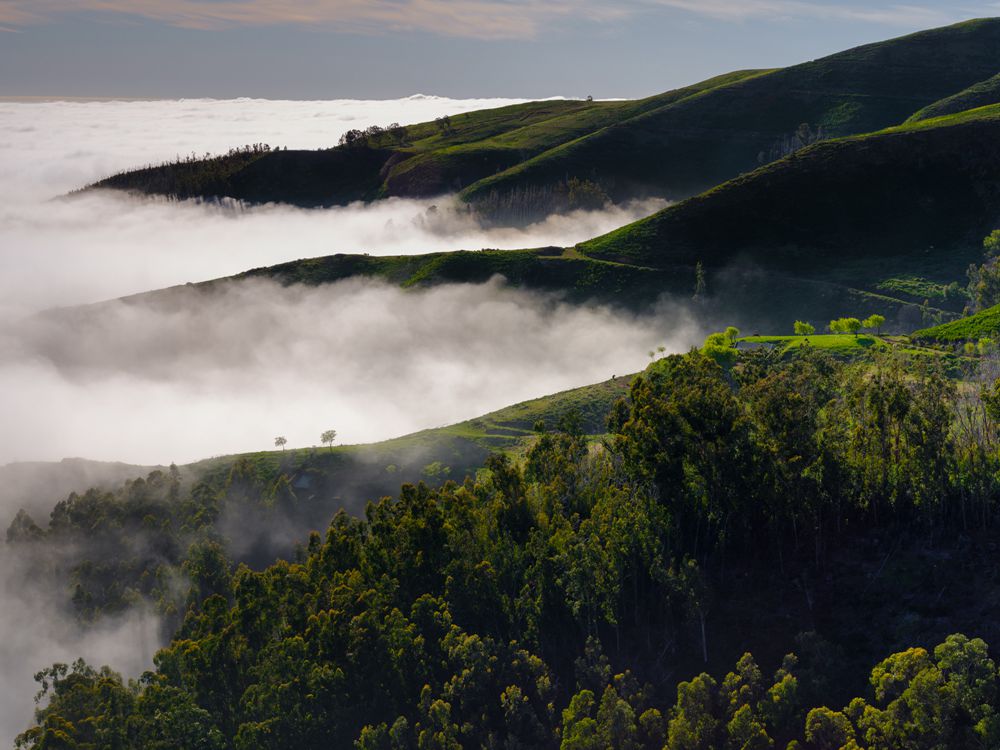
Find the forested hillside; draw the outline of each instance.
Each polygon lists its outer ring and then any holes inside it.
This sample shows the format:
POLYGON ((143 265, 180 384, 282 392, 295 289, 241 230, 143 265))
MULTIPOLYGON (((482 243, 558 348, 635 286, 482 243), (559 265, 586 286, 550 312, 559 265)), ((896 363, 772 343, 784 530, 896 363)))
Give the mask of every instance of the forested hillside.
MULTIPOLYGON (((584 336, 601 344, 638 325, 678 347, 695 331, 728 326, 685 354, 653 349, 644 371, 519 404, 464 422, 369 445, 340 446, 332 429, 313 447, 264 450, 166 467, 77 463, 0 467, 0 482, 18 503, 1 550, 10 605, 34 604, 76 634, 103 634, 132 616, 154 623, 160 646, 140 677, 65 656, 45 639, 34 716, 25 716, 17 750, 465 750, 956 750, 1000 748, 1000 672, 988 645, 1000 646, 1000 127, 1000 19, 985 19, 901 37, 780 70, 744 70, 637 101, 549 100, 349 133, 325 151, 293 151, 264 143, 121 173, 90 186, 184 199, 287 203, 307 207, 456 193, 481 224, 523 225, 553 213, 654 196, 678 201, 651 216, 575 246, 401 255, 327 255, 88 305, 44 310, 16 323, 10 340, 55 372, 124 388, 129 363, 147 358, 157 386, 225 359, 218 378, 256 378, 255 356, 286 370, 332 363, 314 401, 317 414, 336 408, 325 387, 341 375, 354 338, 311 348, 302 330, 341 324, 326 312, 352 298, 332 293, 280 332, 281 346, 264 353, 253 301, 273 289, 283 310, 311 287, 362 277, 399 297, 398 325, 427 285, 495 282, 538 292, 520 295, 546 311, 588 308, 584 336), (208 350, 202 323, 150 334, 145 312, 171 320, 234 291, 248 291, 222 307, 233 322, 217 357, 187 357, 174 332, 208 350), (126 332, 122 358, 108 357, 83 331, 126 332), (604 318, 624 323, 598 336, 604 318)), ((411 353, 420 348, 435 388, 453 396, 443 333, 423 327, 402 346, 373 334, 363 310, 352 323, 375 351, 383 389, 404 387, 411 353)), ((494 313, 482 328, 469 328, 465 304, 419 314, 459 321, 449 337, 482 368, 497 367, 494 313)), ((509 336, 529 359, 543 349, 522 345, 523 323, 509 336)))
MULTIPOLYGON (((657 359, 610 412, 607 438, 594 445, 571 417, 538 433, 524 456, 492 455, 481 475, 434 488, 414 484, 367 507, 363 519, 339 513, 324 534, 312 533, 288 562, 249 567, 230 563, 231 552, 248 539, 237 522, 221 538, 210 525, 228 505, 244 523, 264 513, 278 520, 295 499, 286 477, 264 495, 246 469, 234 465, 223 495, 177 493, 170 474, 157 475, 111 504, 73 499, 57 508, 48 531, 22 520, 9 531, 8 540, 27 555, 78 528, 97 540, 138 539, 140 517, 144 551, 171 541, 168 528, 205 531, 181 557, 186 590, 174 584, 173 639, 156 657, 156 670, 133 683, 83 664, 43 671, 39 723, 20 738, 21 747, 332 747, 726 747, 911 748, 993 746, 997 739, 996 669, 982 641, 949 634, 959 631, 997 643, 997 570, 990 562, 1000 463, 997 389, 988 378, 991 356, 961 389, 928 358, 879 355, 850 364, 804 346, 792 358, 747 351, 730 370, 697 352, 657 359)), ((98 617, 126 578, 132 553, 115 541, 102 561, 107 578, 91 577, 87 613, 98 617)))

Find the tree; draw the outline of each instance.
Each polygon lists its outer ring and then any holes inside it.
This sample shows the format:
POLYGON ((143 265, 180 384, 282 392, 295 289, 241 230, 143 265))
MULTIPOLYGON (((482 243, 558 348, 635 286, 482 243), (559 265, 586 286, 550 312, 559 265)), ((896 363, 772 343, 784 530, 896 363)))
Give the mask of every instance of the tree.
POLYGON ((366 139, 364 131, 357 129, 351 129, 342 134, 339 140, 340 145, 348 148, 360 146, 366 144, 366 139))
POLYGON ((695 269, 695 281, 693 297, 694 300, 699 301, 703 298, 707 291, 707 286, 705 273, 703 265, 701 261, 697 261, 695 269))
POLYGON ((332 453, 332 447, 337 435, 337 431, 332 429, 331 430, 327 430, 322 433, 321 438, 322 443, 329 446, 332 453))
POLYGON ((274 443, 275 447, 280 447, 284 451, 287 440, 284 436, 279 436, 274 438, 274 443))
POLYGON ((829 326, 830 333, 851 333, 856 335, 863 325, 858 318, 849 318, 845 317, 834 320, 831 320, 829 326))
POLYGON ((794 326, 794 332, 796 335, 805 336, 813 335, 815 332, 815 328, 811 323, 800 321, 795 321, 794 326))
POLYGON ((838 750, 854 739, 854 729, 849 720, 843 713, 833 711, 826 707, 819 707, 811 710, 807 715, 805 729, 805 737, 812 747, 818 750, 838 750))
POLYGON ((712 333, 706 339, 700 351, 707 356, 711 358, 724 367, 728 367, 735 363, 738 356, 738 352, 734 347, 734 340, 725 333, 712 333))
POLYGON ((442 135, 448 135, 454 133, 452 123, 449 116, 446 115, 435 119, 435 123, 442 135))
POLYGON ((873 330, 878 334, 880 333, 880 328, 884 325, 886 320, 884 316, 877 314, 872 314, 862 322, 862 327, 873 330))
POLYGON ((973 312, 992 306, 1000 302, 1000 252, 1000 230, 995 230, 983 240, 983 261, 982 265, 970 264, 967 273, 969 279, 968 294, 973 312))

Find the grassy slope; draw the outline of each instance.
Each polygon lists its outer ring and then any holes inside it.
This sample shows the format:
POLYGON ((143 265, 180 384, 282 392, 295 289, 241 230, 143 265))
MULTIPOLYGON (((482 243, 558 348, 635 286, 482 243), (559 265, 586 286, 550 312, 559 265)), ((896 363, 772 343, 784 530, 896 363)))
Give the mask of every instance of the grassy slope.
POLYGON ((731 74, 641 100, 614 102, 595 102, 556 100, 540 101, 456 115, 446 131, 433 122, 408 126, 405 144, 392 143, 387 137, 367 142, 364 146, 314 151, 273 151, 260 155, 238 155, 129 171, 100 181, 96 187, 189 197, 231 197, 254 202, 286 202, 304 206, 334 205, 392 195, 422 197, 456 190, 585 134, 718 85, 723 85, 754 73, 749 71, 731 74))
POLYGON ((984 338, 996 338, 1000 333, 1000 304, 981 311, 973 315, 940 325, 915 331, 911 336, 914 340, 945 342, 974 341, 984 338))
POLYGON ((764 75, 754 76, 679 101, 602 130, 547 153, 467 189, 463 196, 474 201, 494 190, 502 192, 551 183, 565 175, 594 176, 614 182, 611 189, 624 196, 641 189, 670 197, 687 197, 758 165, 758 156, 804 123, 822 127, 833 136, 863 133, 900 123, 915 111, 996 73, 1000 41, 1000 21, 994 19, 969 22, 869 45, 764 75))
POLYGON ((968 110, 990 105, 1000 103, 1000 74, 984 80, 958 93, 936 102, 920 110, 910 117, 907 122, 910 123, 958 113, 968 110))
POLYGON ((850 334, 818 334, 809 336, 787 335, 759 335, 743 337, 738 340, 740 349, 745 350, 765 346, 777 352, 779 356, 791 355, 803 347, 813 347, 829 353, 839 358, 854 360, 865 356, 873 352, 885 352, 892 351, 910 357, 929 357, 940 359, 951 374, 955 376, 961 376, 963 372, 962 365, 968 361, 949 352, 925 347, 908 336, 879 336, 861 333, 857 336, 850 334))
POLYGON ((545 248, 536 250, 506 251, 463 251, 412 256, 380 256, 336 255, 298 261, 248 271, 236 278, 272 278, 283 284, 303 283, 312 284, 330 283, 352 277, 378 278, 409 289, 439 283, 481 283, 501 274, 512 285, 563 293, 575 301, 595 299, 606 302, 619 301, 625 306, 632 302, 637 306, 648 304, 663 292, 682 292, 690 288, 693 278, 679 278, 676 273, 634 265, 584 258, 561 248, 545 248))
POLYGON ((852 356, 857 356, 874 349, 888 348, 886 344, 878 337, 864 334, 857 336, 850 334, 820 334, 811 336, 781 335, 770 335, 750 336, 739 339, 740 344, 767 345, 779 350, 782 354, 792 352, 804 346, 810 346, 839 355, 852 356))
POLYGON ((582 418, 583 430, 595 436, 604 433, 606 419, 613 403, 626 393, 632 376, 623 376, 612 380, 547 396, 507 407, 495 412, 450 426, 427 430, 374 444, 264 452, 212 458, 182 467, 186 475, 221 481, 238 458, 249 459, 262 476, 274 478, 280 470, 289 473, 300 499, 317 504, 316 516, 327 519, 341 507, 353 513, 360 513, 367 501, 398 492, 401 483, 424 481, 437 484, 447 479, 461 480, 468 475, 474 475, 492 451, 520 452, 530 443, 535 423, 540 420, 552 428, 563 415, 575 410, 582 418))
POLYGON ((889 296, 884 280, 916 275, 938 284, 962 279, 966 265, 981 254, 981 238, 992 228, 1000 206, 1000 105, 889 129, 875 134, 838 139, 818 144, 640 221, 576 247, 585 256, 660 268, 688 267, 700 261, 709 269, 722 269, 743 261, 769 273, 833 283, 889 296))
MULTIPOLYGON (((505 119, 502 126, 487 133, 478 128, 477 123, 489 115, 490 111, 463 114, 452 118, 453 134, 446 136, 432 130, 426 138, 416 139, 408 151, 415 155, 390 168, 386 177, 384 191, 386 195, 425 196, 462 188, 564 144, 618 123, 625 123, 642 114, 712 89, 755 75, 758 71, 738 71, 640 100, 617 102, 573 102, 567 107, 565 102, 551 117, 523 123, 517 120, 505 119)), ((417 126, 421 134, 426 126, 417 126)))
POLYGON ((229 196, 256 202, 281 201, 308 206, 328 205, 389 195, 428 196, 465 188, 464 198, 485 206, 497 195, 521 195, 525 204, 537 203, 537 191, 556 191, 569 176, 598 180, 615 200, 650 193, 676 198, 686 198, 773 158, 775 146, 805 123, 835 136, 867 132, 899 123, 916 111, 994 75, 1000 51, 1000 21, 989 18, 873 44, 779 71, 740 71, 646 99, 623 102, 544 101, 457 115, 447 131, 432 122, 409 126, 405 144, 383 138, 363 148, 268 153, 254 158, 238 157, 134 171, 104 180, 99 186, 185 196, 229 196))
MULTIPOLYGON (((575 247, 514 251, 468 251, 392 257, 341 255, 297 261, 249 271, 239 277, 269 277, 284 284, 332 282, 352 277, 374 277, 408 288, 446 282, 483 282, 500 273, 514 285, 561 292, 576 301, 595 299, 635 308, 647 307, 664 291, 688 298, 694 287, 696 262, 707 268, 711 301, 705 316, 748 329, 784 328, 797 317, 822 326, 832 317, 881 313, 889 317, 889 330, 908 331, 941 321, 961 310, 965 298, 947 284, 962 281, 966 266, 981 255, 981 240, 1000 212, 1000 109, 999 105, 887 129, 877 133, 822 142, 633 224, 575 247)), ((187 293, 183 288, 158 293, 165 301, 187 293)))
POLYGON ((828 263, 832 259, 815 253, 817 249, 838 249, 838 260, 893 254, 913 255, 943 242, 954 242, 957 230, 981 239, 997 201, 995 179, 1000 171, 1000 151, 995 140, 1000 131, 1000 105, 868 134, 823 142, 622 228, 579 245, 577 250, 589 256, 659 266, 700 261, 709 266, 721 266, 747 250, 766 249, 759 261, 797 270, 828 263))

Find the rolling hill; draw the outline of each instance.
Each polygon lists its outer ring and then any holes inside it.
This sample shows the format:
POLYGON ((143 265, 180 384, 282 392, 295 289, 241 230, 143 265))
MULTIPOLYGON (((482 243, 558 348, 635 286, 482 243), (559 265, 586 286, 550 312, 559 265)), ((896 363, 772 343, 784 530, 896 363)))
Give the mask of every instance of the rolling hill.
POLYGON ((562 293, 574 301, 596 300, 643 309, 663 293, 690 299, 694 289, 697 263, 705 269, 709 300, 702 309, 710 321, 733 322, 745 329, 783 330, 792 319, 808 319, 821 326, 833 316, 879 312, 890 317, 890 330, 908 331, 960 315, 966 301, 963 290, 966 266, 980 258, 982 237, 995 227, 1000 211, 1000 105, 894 127, 877 133, 826 140, 635 223, 572 248, 463 252, 391 257, 337 255, 251 270, 237 278, 269 276, 283 283, 327 283, 354 276, 376 277, 405 287, 454 282, 482 282, 499 273, 516 285, 562 293))
POLYGON ((323 151, 258 150, 135 170, 100 181, 95 187, 202 198, 226 196, 253 202, 285 202, 303 206, 323 206, 390 196, 426 197, 457 191, 491 220, 516 223, 553 211, 646 195, 684 199, 818 140, 868 132, 899 124, 918 111, 959 93, 996 74, 1000 45, 1000 20, 987 18, 865 46, 781 70, 736 72, 645 99, 621 102, 543 101, 472 113, 361 137, 351 144, 323 151))
POLYGON ((303 151, 263 148, 237 149, 226 155, 141 168, 107 178, 92 186, 188 198, 230 197, 255 203, 282 202, 306 207, 325 206, 393 196, 424 197, 453 192, 585 134, 713 88, 756 75, 758 71, 742 71, 636 101, 588 101, 546 100, 474 112, 361 137, 352 143, 325 150, 303 151))
POLYGON ((474 476, 492 451, 520 453, 532 441, 536 423, 541 422, 549 429, 554 428, 562 417, 572 413, 579 415, 581 430, 595 437, 605 433, 607 416, 616 400, 627 393, 633 376, 629 375, 509 406, 494 412, 453 425, 431 429, 376 443, 253 453, 211 458, 181 467, 182 475, 223 484, 236 461, 249 461, 258 473, 270 477, 283 472, 290 475, 297 495, 310 506, 309 524, 324 524, 341 508, 354 515, 362 515, 366 502, 397 493, 402 483, 425 482, 433 486, 450 479, 460 482, 467 476, 474 476))
POLYGON ((984 338, 996 339, 1000 331, 1000 304, 980 311, 972 315, 936 326, 919 330, 912 333, 911 338, 917 341, 950 344, 970 341, 975 342, 984 338))
POLYGON ((909 118, 908 122, 915 122, 958 113, 981 107, 1000 103, 1000 73, 986 80, 976 84, 954 95, 941 100, 919 111, 909 118))
MULTIPOLYGON (((1000 211, 1000 107, 994 106, 888 129, 874 134, 837 139, 817 144, 631 225, 577 246, 576 251, 587 257, 655 268, 688 267, 699 262, 723 275, 733 267, 750 266, 765 273, 826 282, 879 294, 913 299, 928 286, 912 283, 915 277, 942 283, 963 282, 966 265, 979 259, 982 237, 995 227, 1000 211)), ((948 305, 955 313, 961 309, 961 297, 955 296, 948 305)))

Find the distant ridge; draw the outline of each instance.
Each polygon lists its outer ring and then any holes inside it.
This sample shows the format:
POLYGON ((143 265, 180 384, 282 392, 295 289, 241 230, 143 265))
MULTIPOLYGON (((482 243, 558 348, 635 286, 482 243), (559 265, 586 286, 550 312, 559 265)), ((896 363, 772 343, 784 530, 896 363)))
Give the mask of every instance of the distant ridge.
POLYGON ((198 198, 231 197, 252 202, 283 202, 303 206, 322 206, 394 196, 427 197, 456 191, 494 222, 517 223, 551 212, 650 195, 682 200, 820 139, 871 132, 902 123, 915 113, 997 75, 1000 58, 1000 20, 980 19, 864 46, 784 69, 773 71, 740 71, 636 101, 586 101, 548 100, 464 114, 355 139, 353 145, 326 151, 277 151, 257 154, 255 159, 225 157, 136 170, 102 180, 97 187, 198 198))

